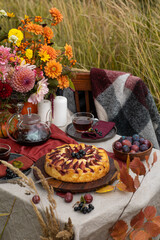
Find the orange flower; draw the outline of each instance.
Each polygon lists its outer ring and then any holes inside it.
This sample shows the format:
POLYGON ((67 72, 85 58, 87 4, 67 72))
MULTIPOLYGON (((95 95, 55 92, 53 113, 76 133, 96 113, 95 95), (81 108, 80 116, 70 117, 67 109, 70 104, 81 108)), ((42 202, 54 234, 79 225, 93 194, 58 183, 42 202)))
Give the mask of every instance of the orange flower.
POLYGON ((56 78, 61 75, 62 69, 62 65, 58 62, 55 61, 55 60, 51 60, 48 62, 47 63, 44 69, 45 69, 45 73, 47 77, 48 76, 50 78, 56 78))
POLYGON ((44 27, 43 31, 44 29, 44 35, 48 40, 49 38, 49 40, 53 38, 53 32, 51 28, 47 26, 45 27, 44 27))
POLYGON ((43 27, 42 26, 37 24, 30 23, 26 25, 26 28, 28 32, 32 32, 36 34, 37 35, 42 35, 43 33, 43 27))
POLYGON ((54 25, 54 26, 61 22, 63 20, 63 16, 62 15, 57 8, 51 8, 49 11, 51 15, 53 18, 54 23, 51 24, 54 25))
POLYGON ((58 87, 61 89, 68 88, 69 86, 69 81, 68 76, 64 75, 60 75, 62 76, 58 77, 57 81, 58 79, 58 87))
POLYGON ((35 22, 42 22, 43 20, 41 16, 35 16, 35 20, 34 18, 35 22))
POLYGON ((43 45, 40 50, 42 52, 46 52, 50 57, 50 59, 56 59, 57 55, 57 54, 56 50, 52 47, 47 45, 43 45))
POLYGON ((72 57, 73 59, 73 54, 71 45, 66 44, 65 47, 65 55, 68 57, 69 61, 72 57))

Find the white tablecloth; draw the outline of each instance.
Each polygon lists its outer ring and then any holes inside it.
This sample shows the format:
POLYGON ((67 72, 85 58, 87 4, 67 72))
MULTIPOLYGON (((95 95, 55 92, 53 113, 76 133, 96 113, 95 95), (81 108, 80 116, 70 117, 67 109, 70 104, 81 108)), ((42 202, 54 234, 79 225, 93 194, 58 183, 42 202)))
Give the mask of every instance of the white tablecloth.
MULTIPOLYGON (((126 193, 116 190, 116 191, 103 194, 92 192, 93 198, 93 204, 95 208, 90 214, 83 214, 79 212, 75 212, 72 207, 74 203, 78 201, 82 194, 75 194, 72 203, 65 203, 63 198, 55 195, 55 199, 57 203, 57 211, 59 219, 61 223, 67 222, 69 216, 70 217, 74 226, 75 236, 75 240, 105 240, 108 234, 108 230, 117 219, 124 207, 128 202, 132 193, 126 193)), ((17 185, 6 183, 0 185, 0 213, 9 211, 15 197, 17 200, 11 216, 6 228, 2 240, 36 240, 40 239, 41 230, 38 222, 30 202, 32 196, 25 195, 26 189, 17 185)), ((150 159, 151 161, 153 152, 157 151, 158 161, 147 175, 141 186, 135 194, 131 202, 122 217, 127 221, 141 209, 149 204, 155 204, 159 214, 160 204, 160 151, 153 149, 150 159)), ((39 206, 43 212, 43 207, 47 206, 48 204, 45 191, 39 183, 37 186, 41 200, 39 206)), ((105 142, 96 143, 96 147, 103 147, 108 151, 112 151, 112 142, 118 139, 118 134, 113 138, 105 142)), ((7 218, 5 217, 1 217, 0 231, 1 231, 7 218)), ((29 175, 34 178, 32 172, 29 175)))

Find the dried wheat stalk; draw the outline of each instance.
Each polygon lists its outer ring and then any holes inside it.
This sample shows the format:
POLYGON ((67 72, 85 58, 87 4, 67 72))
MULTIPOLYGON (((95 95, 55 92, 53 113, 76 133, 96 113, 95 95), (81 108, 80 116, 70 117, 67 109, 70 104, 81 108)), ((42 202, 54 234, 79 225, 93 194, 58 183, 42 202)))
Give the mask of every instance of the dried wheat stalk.
MULTIPOLYGON (((56 202, 53 196, 54 196, 54 191, 52 187, 50 187, 47 181, 44 176, 41 172, 36 166, 32 168, 36 171, 44 189, 47 191, 47 195, 49 203, 49 207, 46 207, 45 211, 44 212, 44 216, 43 216, 33 202, 32 200, 31 203, 35 212, 41 227, 42 228, 43 236, 40 236, 41 240, 68 240, 72 240, 74 236, 73 227, 70 217, 68 220, 68 223, 65 224, 64 230, 61 231, 59 222, 55 216, 56 211, 56 202)), ((29 178, 25 175, 17 168, 16 168, 11 164, 5 161, 1 160, 0 161, 0 162, 13 171, 22 179, 18 180, 24 183, 37 194, 38 194, 34 181, 30 178, 29 178)))

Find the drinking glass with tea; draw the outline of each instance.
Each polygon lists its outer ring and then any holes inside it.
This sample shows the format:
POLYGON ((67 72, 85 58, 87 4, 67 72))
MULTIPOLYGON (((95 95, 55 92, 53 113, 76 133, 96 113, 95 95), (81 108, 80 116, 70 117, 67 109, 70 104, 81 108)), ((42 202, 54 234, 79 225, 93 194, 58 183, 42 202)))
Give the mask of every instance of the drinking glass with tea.
POLYGON ((8 161, 9 160, 11 147, 7 144, 0 143, 0 160, 3 160, 8 161))
POLYGON ((92 113, 86 112, 78 112, 74 114, 73 114, 72 118, 72 122, 74 127, 77 132, 81 132, 82 133, 88 131, 92 126, 94 118, 94 115, 92 113))

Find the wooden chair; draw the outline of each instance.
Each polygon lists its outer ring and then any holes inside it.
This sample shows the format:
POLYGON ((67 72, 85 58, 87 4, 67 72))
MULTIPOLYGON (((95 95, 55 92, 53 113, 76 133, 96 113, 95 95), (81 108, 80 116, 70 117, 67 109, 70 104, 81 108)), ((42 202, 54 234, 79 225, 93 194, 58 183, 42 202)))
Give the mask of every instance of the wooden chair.
POLYGON ((77 92, 81 91, 84 91, 85 95, 85 99, 86 111, 89 112, 91 111, 89 99, 89 91, 92 91, 90 77, 90 72, 78 72, 77 74, 76 72, 76 77, 71 80, 73 81, 75 88, 75 100, 77 113, 78 112, 82 111, 80 109, 80 104, 79 93, 77 92))

